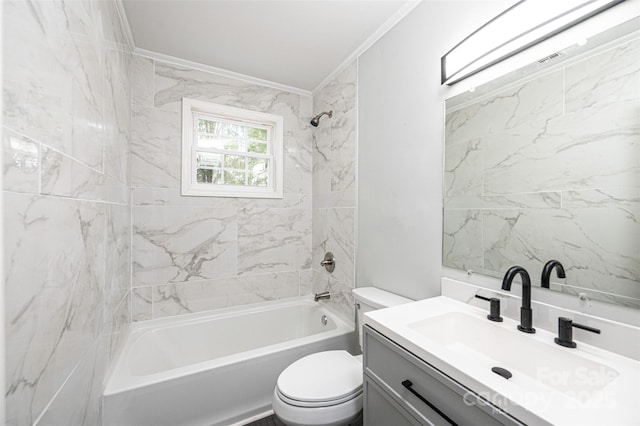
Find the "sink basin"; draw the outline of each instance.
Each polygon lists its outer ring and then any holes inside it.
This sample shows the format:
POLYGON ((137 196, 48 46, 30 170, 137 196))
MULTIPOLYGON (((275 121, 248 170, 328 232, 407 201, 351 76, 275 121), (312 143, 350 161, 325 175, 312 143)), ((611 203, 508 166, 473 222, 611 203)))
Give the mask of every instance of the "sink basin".
POLYGON ((493 367, 502 367, 513 374, 509 381, 525 386, 530 385, 535 382, 549 387, 581 402, 586 402, 606 387, 619 376, 619 372, 605 365, 575 354, 569 349, 533 339, 528 335, 511 329, 512 325, 496 323, 461 312, 450 312, 407 324, 408 328, 461 356, 467 357, 476 368, 486 368, 488 372, 493 367))
POLYGON ((545 425, 573 425, 638 424, 638 396, 640 392, 640 361, 590 345, 577 338, 578 346, 574 350, 554 344, 555 330, 550 332, 543 327, 551 318, 539 322, 536 334, 526 334, 517 330, 518 322, 505 315, 504 322, 492 322, 487 319, 487 311, 445 296, 437 297, 365 313, 363 324, 372 328, 471 391, 479 400, 470 399, 469 403, 490 403, 526 424, 545 425), (493 367, 505 369, 510 373, 497 374, 493 367))

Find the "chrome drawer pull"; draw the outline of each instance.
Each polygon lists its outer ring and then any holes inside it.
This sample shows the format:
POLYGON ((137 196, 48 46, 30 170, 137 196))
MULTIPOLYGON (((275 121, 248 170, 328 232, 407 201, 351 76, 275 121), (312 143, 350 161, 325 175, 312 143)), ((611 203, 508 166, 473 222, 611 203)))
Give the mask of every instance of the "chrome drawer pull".
POLYGON ((439 409, 434 405, 417 392, 417 391, 412 388, 412 383, 409 379, 402 382, 402 385, 410 391, 410 392, 427 405, 451 425, 454 426, 459 426, 439 409))

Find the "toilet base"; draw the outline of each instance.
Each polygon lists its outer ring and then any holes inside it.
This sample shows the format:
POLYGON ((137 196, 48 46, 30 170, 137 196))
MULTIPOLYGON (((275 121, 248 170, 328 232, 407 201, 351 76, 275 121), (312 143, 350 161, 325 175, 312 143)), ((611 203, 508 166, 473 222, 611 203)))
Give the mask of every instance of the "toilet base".
MULTIPOLYGON (((345 424, 338 424, 334 426, 363 426, 363 413, 361 412, 356 418, 352 420, 345 424)), ((287 423, 282 419, 275 414, 274 415, 279 421, 283 423, 287 426, 310 426, 308 425, 299 425, 287 423)))
POLYGON ((363 420, 362 409, 363 395, 361 394, 349 401, 336 405, 325 407, 318 407, 310 408, 293 406, 282 401, 278 396, 275 389, 271 400, 274 413, 286 426, 362 426, 363 420))

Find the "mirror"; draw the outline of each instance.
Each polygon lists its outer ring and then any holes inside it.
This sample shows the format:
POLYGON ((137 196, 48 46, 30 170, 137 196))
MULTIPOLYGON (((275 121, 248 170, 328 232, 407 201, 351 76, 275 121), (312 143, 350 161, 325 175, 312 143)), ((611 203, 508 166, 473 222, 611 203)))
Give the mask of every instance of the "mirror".
POLYGON ((628 22, 543 60, 446 101, 445 126, 443 257, 444 266, 501 278, 510 266, 520 265, 526 268, 535 284, 539 285, 543 264, 552 259, 560 261, 566 272, 565 280, 551 274, 551 289, 573 294, 587 293, 589 298, 640 308, 640 20, 636 18, 628 22))

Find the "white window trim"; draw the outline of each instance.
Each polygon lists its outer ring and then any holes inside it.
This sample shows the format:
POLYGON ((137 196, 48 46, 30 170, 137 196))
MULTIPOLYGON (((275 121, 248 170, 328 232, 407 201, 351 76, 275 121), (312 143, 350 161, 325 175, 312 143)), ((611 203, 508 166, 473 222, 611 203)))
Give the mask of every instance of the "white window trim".
POLYGON ((283 198, 284 138, 283 117, 275 115, 192 99, 182 98, 182 105, 182 195, 193 196, 208 196, 254 198, 283 198), (239 120, 271 127, 270 147, 272 159, 271 166, 272 187, 259 187, 232 185, 222 185, 198 183, 196 179, 196 172, 194 137, 194 113, 211 114, 227 119, 235 121, 239 120))

